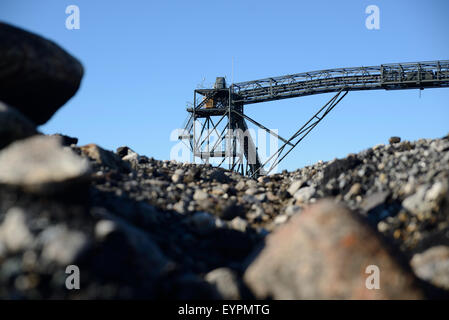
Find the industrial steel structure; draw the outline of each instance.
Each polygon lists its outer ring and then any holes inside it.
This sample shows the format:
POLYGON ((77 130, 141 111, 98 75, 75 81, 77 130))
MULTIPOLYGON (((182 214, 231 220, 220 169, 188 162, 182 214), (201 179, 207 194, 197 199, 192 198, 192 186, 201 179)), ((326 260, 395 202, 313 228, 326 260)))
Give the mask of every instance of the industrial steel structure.
POLYGON ((270 173, 310 132, 350 91, 363 90, 376 90, 417 89, 449 87, 449 60, 388 64, 379 66, 344 68, 307 72, 232 84, 227 88, 224 78, 218 77, 213 88, 194 90, 193 106, 188 108, 189 118, 179 138, 188 142, 194 157, 198 157, 208 162, 211 157, 222 158, 220 166, 227 160, 228 169, 253 177, 270 173), (283 138, 276 133, 244 114, 244 105, 317 94, 335 93, 333 97, 325 104, 288 139, 283 138), (281 141, 281 147, 263 162, 260 160, 256 145, 248 131, 246 120, 269 133, 281 141), (211 136, 216 136, 212 142, 211 136))

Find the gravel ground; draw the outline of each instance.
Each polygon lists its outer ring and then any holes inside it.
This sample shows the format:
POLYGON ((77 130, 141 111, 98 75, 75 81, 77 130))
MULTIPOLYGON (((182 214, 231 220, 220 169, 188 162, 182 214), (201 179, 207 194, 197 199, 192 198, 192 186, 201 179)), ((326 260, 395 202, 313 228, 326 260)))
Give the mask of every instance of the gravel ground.
POLYGON ((168 161, 160 161, 137 154, 125 146, 114 152, 105 150, 96 145, 62 147, 46 141, 55 137, 37 136, 16 142, 0 152, 0 165, 8 166, 8 161, 15 161, 14 153, 28 152, 30 143, 38 150, 45 149, 42 164, 51 164, 56 170, 35 170, 36 162, 20 163, 22 170, 16 174, 0 172, 1 189, 0 200, 0 296, 4 298, 222 298, 251 298, 255 295, 242 279, 248 264, 248 257, 257 251, 268 235, 275 233, 293 217, 301 215, 307 206, 324 198, 332 198, 358 214, 366 224, 371 225, 409 261, 414 257, 416 275, 440 288, 447 289, 447 254, 431 254, 427 260, 422 258, 427 250, 439 246, 445 250, 449 244, 449 207, 448 203, 449 151, 449 138, 399 142, 377 146, 347 157, 253 180, 225 170, 207 165, 185 164, 168 161), (65 267, 71 264, 78 265, 82 273, 80 290, 66 290, 65 285, 65 267), (59 158, 79 167, 69 170, 61 165, 54 167, 59 158), (438 274, 432 273, 429 263, 439 264, 438 274), (30 172, 43 172, 36 176, 25 172, 25 166, 30 166, 30 172), (69 152, 81 161, 75 161, 63 152, 69 152), (48 162, 45 157, 54 157, 48 162))

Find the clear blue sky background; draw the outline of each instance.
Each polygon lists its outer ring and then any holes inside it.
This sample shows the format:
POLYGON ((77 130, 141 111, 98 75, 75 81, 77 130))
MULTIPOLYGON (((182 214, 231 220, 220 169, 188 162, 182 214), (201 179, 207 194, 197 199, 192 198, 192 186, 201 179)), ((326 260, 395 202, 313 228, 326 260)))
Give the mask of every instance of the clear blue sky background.
MULTIPOLYGON (((420 1, 416 0, 289 1, 241 0, 218 1, 78 0, 0 0, 0 19, 35 32, 55 41, 81 60, 86 70, 80 91, 41 129, 46 133, 59 132, 78 137, 80 144, 96 143, 110 150, 126 144, 140 153, 160 159, 168 159, 174 143, 169 141, 170 131, 181 126, 186 116, 185 103, 192 100, 193 90, 205 78, 205 83, 212 83, 217 75, 231 78, 232 57, 235 61, 234 78, 236 82, 319 69, 426 60, 449 59, 449 1, 441 0, 420 1), (365 9, 370 3, 380 7, 380 30, 366 30, 365 25, 365 9), (72 4, 78 5, 81 12, 81 30, 67 30, 65 8, 72 4)), ((329 160, 387 141, 390 136, 397 135, 409 140, 440 137, 449 133, 449 88, 424 90, 419 98, 419 90, 351 92, 303 143, 289 155, 281 167, 291 170, 320 160, 329 160)), ((271 128, 278 128, 281 135, 288 136, 321 105, 330 98, 329 94, 247 106, 246 113, 271 128)))

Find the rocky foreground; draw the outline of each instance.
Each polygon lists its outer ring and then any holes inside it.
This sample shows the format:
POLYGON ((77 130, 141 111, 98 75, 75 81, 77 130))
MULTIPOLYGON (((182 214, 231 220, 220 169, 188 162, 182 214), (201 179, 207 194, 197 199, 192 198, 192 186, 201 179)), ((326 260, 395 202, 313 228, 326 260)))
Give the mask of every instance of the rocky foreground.
POLYGON ((0 51, 16 68, 0 69, 0 80, 14 79, 14 82, 0 81, 0 140, 0 298, 7 299, 92 299, 133 298, 178 299, 418 299, 449 297, 449 137, 401 142, 399 138, 341 159, 319 163, 294 171, 262 177, 255 180, 212 166, 160 161, 141 155, 124 146, 112 152, 94 144, 78 146, 77 139, 61 135, 46 136, 40 133, 37 126, 45 121, 78 90, 83 71, 78 61, 49 40, 0 23, 0 38, 10 44, 0 51), (80 269, 80 289, 67 289, 68 267, 75 265, 80 269), (368 276, 377 269, 380 276, 378 283, 368 276), (42 55, 49 59, 39 68, 42 55), (36 93, 32 88, 38 82, 40 90, 36 93), (36 105, 24 98, 40 100, 36 105), (48 88, 42 85, 46 80, 51 84, 48 88), (28 94, 20 97, 20 89, 28 94))
POLYGON ((283 298, 410 298, 445 297, 449 289, 449 137, 381 145, 344 158, 253 180, 225 170, 208 166, 156 160, 137 154, 125 146, 112 153, 96 145, 64 146, 62 137, 37 135, 11 144, 0 152, 0 296, 4 298, 283 298), (365 267, 374 264, 381 269, 381 290, 365 289, 365 267), (67 290, 65 268, 74 263, 81 271, 81 290, 67 290), (320 202, 321 198, 334 199, 320 202))

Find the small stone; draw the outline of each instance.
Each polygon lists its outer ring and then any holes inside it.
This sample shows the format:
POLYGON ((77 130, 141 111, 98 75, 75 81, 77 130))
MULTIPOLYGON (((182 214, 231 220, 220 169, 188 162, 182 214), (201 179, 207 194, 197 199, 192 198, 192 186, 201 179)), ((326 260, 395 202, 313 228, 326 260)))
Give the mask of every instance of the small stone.
POLYGON ((50 136, 55 136, 60 138, 63 146, 69 146, 76 145, 78 142, 78 138, 69 136, 62 134, 57 133, 50 136))
POLYGON ((386 174, 385 173, 381 173, 379 176, 379 180, 382 184, 386 184, 388 182, 388 178, 386 174))
POLYGON ((219 268, 211 271, 205 276, 205 280, 211 284, 215 286, 215 287, 222 297, 226 300, 237 300, 241 299, 238 281, 237 277, 233 271, 228 268, 219 268))
POLYGON ((101 240, 106 238, 106 237, 117 229, 116 223, 110 220, 101 220, 99 221, 98 221, 95 227, 95 235, 97 239, 101 240))
POLYGON ((203 201, 207 199, 208 199, 209 195, 205 192, 203 190, 197 189, 194 194, 193 197, 194 200, 197 201, 203 201))
POLYGON ((401 222, 405 223, 408 219, 408 217, 406 213, 402 211, 398 214, 398 220, 401 222))
POLYGON ((245 191, 245 194, 250 195, 254 195, 258 192, 257 188, 251 187, 249 188, 245 191))
POLYGON ((266 194, 268 201, 273 201, 271 202, 276 201, 280 199, 272 192, 270 191, 266 193, 266 194))
POLYGON ((315 188, 310 186, 311 187, 304 187, 295 192, 294 197, 298 203, 305 203, 309 201, 313 196, 314 195, 316 190, 315 188))
POLYGON ((301 213, 302 209, 300 206, 294 205, 288 205, 285 210, 285 214, 288 216, 293 216, 293 215, 301 213))
POLYGON ((257 181, 255 180, 250 179, 246 181, 246 184, 248 188, 257 188, 257 181))
POLYGON ((123 161, 114 153, 110 151, 104 149, 94 144, 89 144, 80 148, 82 153, 94 160, 99 164, 115 170, 127 172, 131 171, 130 170, 130 166, 128 162, 123 161))
POLYGON ((233 229, 243 232, 245 232, 248 226, 248 222, 240 217, 235 217, 235 218, 231 220, 230 224, 233 229))
POLYGON ((245 189, 246 187, 246 183, 242 180, 241 180, 236 184, 235 188, 237 191, 241 191, 245 189))
POLYGON ((401 142, 401 138, 397 136, 393 136, 389 138, 389 143, 392 144, 399 143, 401 142))
POLYGON ((173 210, 181 214, 186 214, 188 210, 187 211, 188 205, 189 204, 185 201, 181 201, 183 200, 179 201, 173 205, 173 210))
POLYGON ((448 182, 439 181, 435 183, 434 183, 430 189, 426 192, 425 196, 425 200, 428 201, 433 202, 438 204, 440 202, 445 198, 448 196, 448 182))
POLYGON ((175 173, 175 174, 172 175, 171 179, 173 183, 177 183, 182 182, 183 176, 180 175, 175 173))
POLYGON ((382 233, 387 231, 389 228, 389 227, 388 223, 384 222, 385 221, 380 221, 377 225, 377 227, 378 231, 382 233))
POLYGON ((207 234, 211 232, 215 229, 216 224, 215 219, 213 216, 208 213, 204 212, 196 212, 188 221, 194 226, 195 230, 196 231, 200 234, 207 234))
POLYGON ((386 192, 376 192, 364 198, 363 202, 361 204, 361 209, 366 212, 371 212, 369 211, 374 210, 386 202, 390 194, 391 193, 384 191, 386 192))
POLYGON ((228 183, 230 180, 228 176, 226 175, 222 169, 218 169, 216 168, 210 173, 209 178, 210 181, 214 181, 220 183, 228 183))
POLYGON ((262 176, 258 177, 257 181, 262 184, 266 183, 270 181, 270 178, 266 176, 262 176))
POLYGON ((59 138, 43 136, 34 136, 29 138, 15 142, 0 152, 0 184, 23 188, 27 191, 38 193, 59 193, 79 184, 87 182, 90 172, 90 168, 88 162, 84 159, 80 157, 68 148, 63 148, 59 138))
POLYGON ((288 220, 288 216, 286 215, 279 215, 274 219, 274 223, 280 225, 278 224, 282 224, 284 223, 288 220))
POLYGON ((416 191, 416 186, 414 180, 410 180, 412 181, 408 181, 401 189, 401 191, 402 195, 407 196, 411 195, 412 194, 416 191))
POLYGON ((123 147, 118 147, 116 150, 116 154, 121 158, 126 157, 124 156, 128 155, 128 151, 131 150, 130 148, 126 146, 121 146, 123 147))
POLYGON ((7 249, 12 252, 17 252, 25 249, 29 247, 33 244, 34 238, 27 225, 26 222, 25 212, 20 208, 14 207, 9 209, 1 226, 0 227, 0 243, 2 240, 7 249))
POLYGON ((66 266, 74 263, 79 256, 86 248, 88 244, 86 236, 82 233, 78 231, 70 231, 63 225, 56 225, 58 226, 53 226, 43 231, 39 238, 43 245, 42 256, 47 262, 53 262, 62 266, 66 266))
POLYGON ((256 195, 255 196, 255 197, 258 201, 263 202, 265 202, 267 199, 267 194, 263 193, 261 193, 256 195))
POLYGON ((174 171, 174 175, 175 174, 182 176, 185 174, 185 173, 183 169, 177 169, 174 171))
POLYGON ((362 187, 360 183, 356 183, 352 185, 349 191, 350 194, 353 195, 359 195, 361 191, 362 187))
POLYGON ((304 182, 305 181, 299 180, 297 180, 293 182, 287 190, 288 193, 292 196, 303 186, 304 182))
POLYGON ((361 161, 357 156, 353 155, 349 155, 347 158, 343 159, 335 159, 328 163, 323 172, 323 178, 325 182, 326 182, 333 178, 337 178, 341 174, 346 172, 354 168, 359 164, 361 163, 361 161))
POLYGON ((218 213, 219 217, 225 220, 231 220, 238 216, 242 216, 245 212, 244 207, 238 204, 234 201, 229 201, 231 202, 226 203, 222 211, 218 213))
POLYGON ((428 201, 425 201, 426 194, 428 187, 427 185, 422 185, 417 188, 415 193, 409 196, 402 201, 402 206, 410 212, 415 215, 424 214, 432 210, 432 203, 428 201))
POLYGON ((241 198, 242 201, 246 203, 255 204, 259 203, 259 202, 255 196, 251 195, 244 194, 241 198))
POLYGON ((217 195, 220 196, 224 194, 225 192, 225 190, 221 187, 214 187, 211 192, 213 195, 217 195))
POLYGON ((449 290, 449 247, 447 246, 440 245, 431 248, 421 253, 415 254, 411 260, 411 265, 415 272, 418 277, 426 281, 428 281, 437 286, 444 289, 449 290))
POLYGON ((129 149, 128 151, 128 155, 125 156, 121 159, 124 161, 128 162, 133 169, 138 169, 138 168, 140 157, 138 154, 133 151, 129 149))

